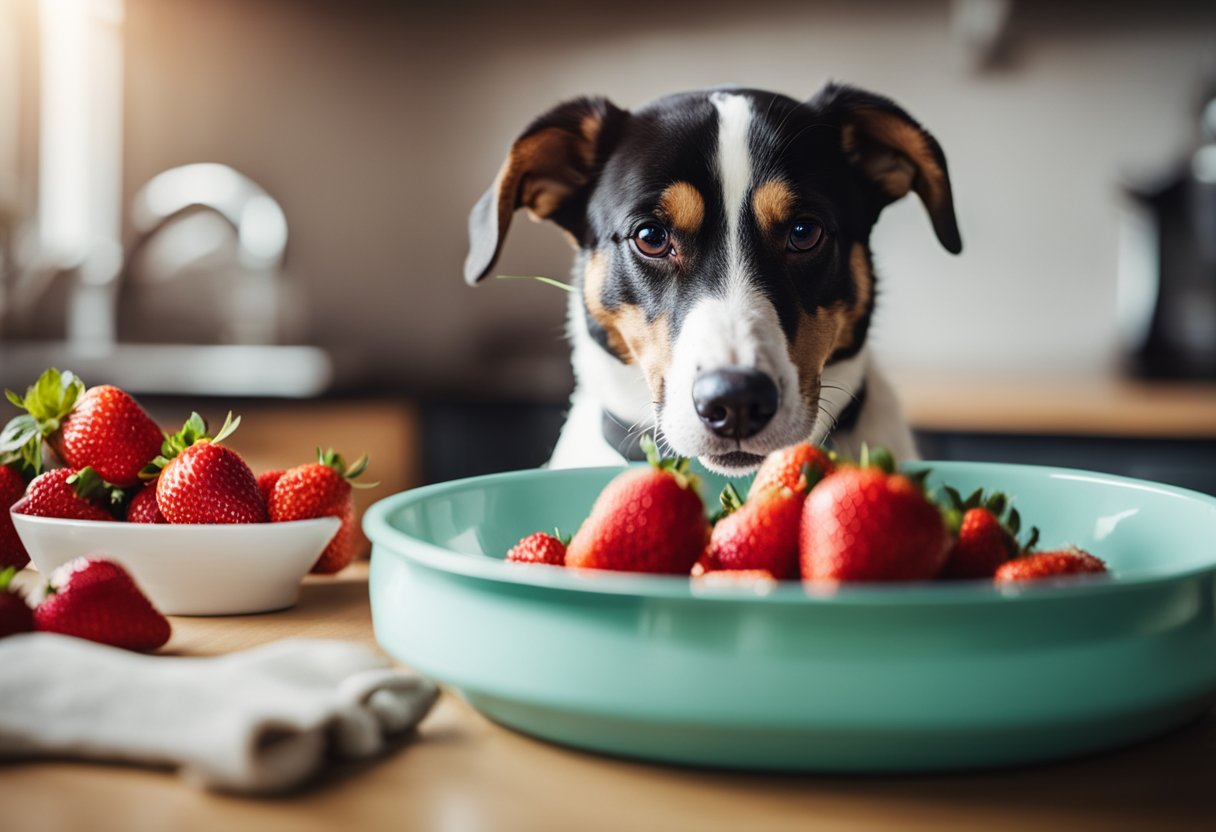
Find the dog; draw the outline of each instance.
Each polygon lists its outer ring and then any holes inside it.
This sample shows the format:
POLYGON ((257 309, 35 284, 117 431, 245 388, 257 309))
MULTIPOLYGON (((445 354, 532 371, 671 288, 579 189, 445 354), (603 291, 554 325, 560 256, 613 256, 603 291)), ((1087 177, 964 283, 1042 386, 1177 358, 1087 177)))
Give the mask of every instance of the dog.
POLYGON ((598 96, 566 101, 535 119, 514 142, 495 180, 471 211, 465 279, 474 285, 492 271, 517 208, 559 225, 577 251, 567 325, 576 382, 570 410, 549 464, 552 468, 619 464, 638 457, 638 436, 653 431, 666 452, 697 459, 710 470, 730 476, 748 474, 774 449, 809 440, 853 456, 863 441, 887 447, 899 458, 915 458, 915 443, 890 385, 872 361, 865 344, 878 292, 868 241, 883 207, 913 191, 922 201, 941 246, 956 255, 962 248, 945 156, 934 137, 894 101, 854 87, 830 83, 807 101, 755 89, 721 88, 669 95, 631 113, 598 96))

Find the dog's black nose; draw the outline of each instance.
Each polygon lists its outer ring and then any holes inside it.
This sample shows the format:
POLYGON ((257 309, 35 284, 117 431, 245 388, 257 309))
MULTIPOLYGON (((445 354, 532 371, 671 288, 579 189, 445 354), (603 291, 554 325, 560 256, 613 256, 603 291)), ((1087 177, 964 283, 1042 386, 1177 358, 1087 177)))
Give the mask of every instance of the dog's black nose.
POLYGON ((766 374, 746 368, 729 368, 700 373, 694 380, 692 393, 695 409, 703 423, 716 435, 727 438, 742 439, 755 435, 772 419, 779 406, 779 392, 775 382, 766 374))

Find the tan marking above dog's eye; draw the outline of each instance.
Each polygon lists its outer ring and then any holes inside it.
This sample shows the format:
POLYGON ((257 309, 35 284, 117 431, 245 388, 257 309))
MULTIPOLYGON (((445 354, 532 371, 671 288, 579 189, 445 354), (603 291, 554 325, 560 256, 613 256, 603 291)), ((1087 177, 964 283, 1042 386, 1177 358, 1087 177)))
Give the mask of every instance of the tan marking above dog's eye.
POLYGON ((699 230, 704 219, 705 205, 701 193, 690 183, 681 181, 672 184, 665 189, 659 200, 659 208, 675 229, 684 235, 693 235, 699 230))
POLYGON ((757 186, 752 194, 752 206, 758 223, 766 232, 775 233, 785 226, 792 215, 796 196, 787 184, 779 180, 769 180, 757 186))

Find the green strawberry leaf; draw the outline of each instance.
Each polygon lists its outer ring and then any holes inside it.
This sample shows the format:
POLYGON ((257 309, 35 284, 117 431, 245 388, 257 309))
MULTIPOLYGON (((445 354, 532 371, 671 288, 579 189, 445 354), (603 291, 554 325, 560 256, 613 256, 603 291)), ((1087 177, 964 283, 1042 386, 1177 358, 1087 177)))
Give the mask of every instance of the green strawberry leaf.
POLYGON ((739 509, 744 504, 736 488, 733 484, 728 482, 724 487, 719 497, 719 501, 722 510, 718 515, 718 519, 728 516, 739 509))
POLYGON ((42 471, 42 447, 43 437, 42 430, 33 416, 27 413, 14 417, 0 433, 0 461, 4 464, 14 464, 36 475, 42 471))
POLYGON ((5 391, 6 400, 27 412, 11 420, 0 434, 0 457, 8 461, 19 459, 23 467, 36 474, 42 470, 42 441, 58 430, 62 420, 70 413, 85 390, 85 384, 71 372, 49 368, 27 390, 24 396, 10 390, 5 391))
POLYGON ((223 424, 220 429, 211 440, 214 443, 218 444, 234 433, 239 426, 242 418, 238 416, 234 419, 231 411, 229 411, 223 424))
POLYGON ((333 469, 354 488, 364 490, 378 487, 380 482, 364 483, 353 481, 367 469, 370 459, 366 453, 348 467, 343 457, 332 448, 324 451, 318 446, 316 450, 319 463, 333 469))
POLYGON ((640 446, 645 454, 647 460, 655 469, 669 473, 675 478, 682 488, 696 490, 699 486, 700 481, 698 477, 691 473, 691 461, 684 457, 662 457, 655 441, 652 435, 646 434, 640 439, 640 446))
MULTIPOLYGON (((146 483, 155 480, 170 461, 180 455, 185 449, 202 440, 210 438, 206 422, 198 412, 192 412, 179 431, 166 435, 161 447, 161 453, 146 465, 139 473, 139 478, 146 483)), ((229 434, 236 428, 231 423, 231 412, 225 424, 229 434)))
POLYGON ((1008 518, 1006 522, 1006 526, 1011 535, 1016 539, 1021 529, 1021 517, 1016 508, 1010 510, 1008 518))
POLYGON ((871 447, 863 441, 859 456, 859 468, 876 468, 888 474, 894 474, 896 470, 896 462, 894 457, 888 449, 881 447, 871 447))
POLYGON ((0 572, 0 594, 9 592, 9 588, 13 579, 18 570, 13 566, 9 566, 0 572))
POLYGON ((963 498, 957 489, 948 485, 944 485, 943 490, 947 497, 949 508, 961 514, 965 510, 963 498))
POLYGON ((1032 527, 1026 543, 1022 547, 1022 552, 1028 554, 1031 552, 1038 543, 1040 538, 1040 533, 1038 527, 1032 527))
POLYGON ((0 453, 17 451, 24 447, 31 439, 42 440, 41 431, 35 418, 27 413, 13 417, 0 432, 0 453))
POLYGON ((99 474, 89 465, 67 478, 66 482, 70 485, 78 496, 84 499, 91 499, 103 489, 107 488, 107 485, 99 474))
POLYGON ((55 368, 48 368, 26 391, 25 395, 21 396, 11 391, 6 391, 6 398, 11 402, 31 415, 44 428, 44 435, 48 435, 58 428, 60 421, 69 414, 84 391, 86 386, 77 376, 69 371, 61 372, 55 368))
POLYGON ((824 466, 817 461, 805 463, 801 469, 801 482, 805 483, 805 489, 803 493, 808 493, 824 478, 826 474, 824 466))

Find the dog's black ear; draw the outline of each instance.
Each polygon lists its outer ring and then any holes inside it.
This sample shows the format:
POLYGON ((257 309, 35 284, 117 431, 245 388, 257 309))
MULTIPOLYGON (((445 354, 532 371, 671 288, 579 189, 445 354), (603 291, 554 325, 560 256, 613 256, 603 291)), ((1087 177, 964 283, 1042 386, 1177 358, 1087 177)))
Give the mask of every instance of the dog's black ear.
POLYGON ((513 144, 494 182, 476 204, 469 217, 469 250, 464 269, 465 280, 471 285, 485 277, 497 260, 514 212, 521 207, 527 208, 534 219, 551 219, 578 240, 582 238, 586 219, 586 203, 591 190, 628 114, 604 98, 580 98, 559 105, 535 120, 513 144))
POLYGON ((849 86, 829 84, 812 99, 811 104, 840 124, 842 150, 853 165, 878 187, 886 205, 915 190, 927 210, 939 241, 951 253, 959 253, 962 248, 945 156, 935 138, 906 112, 890 99, 849 86))

